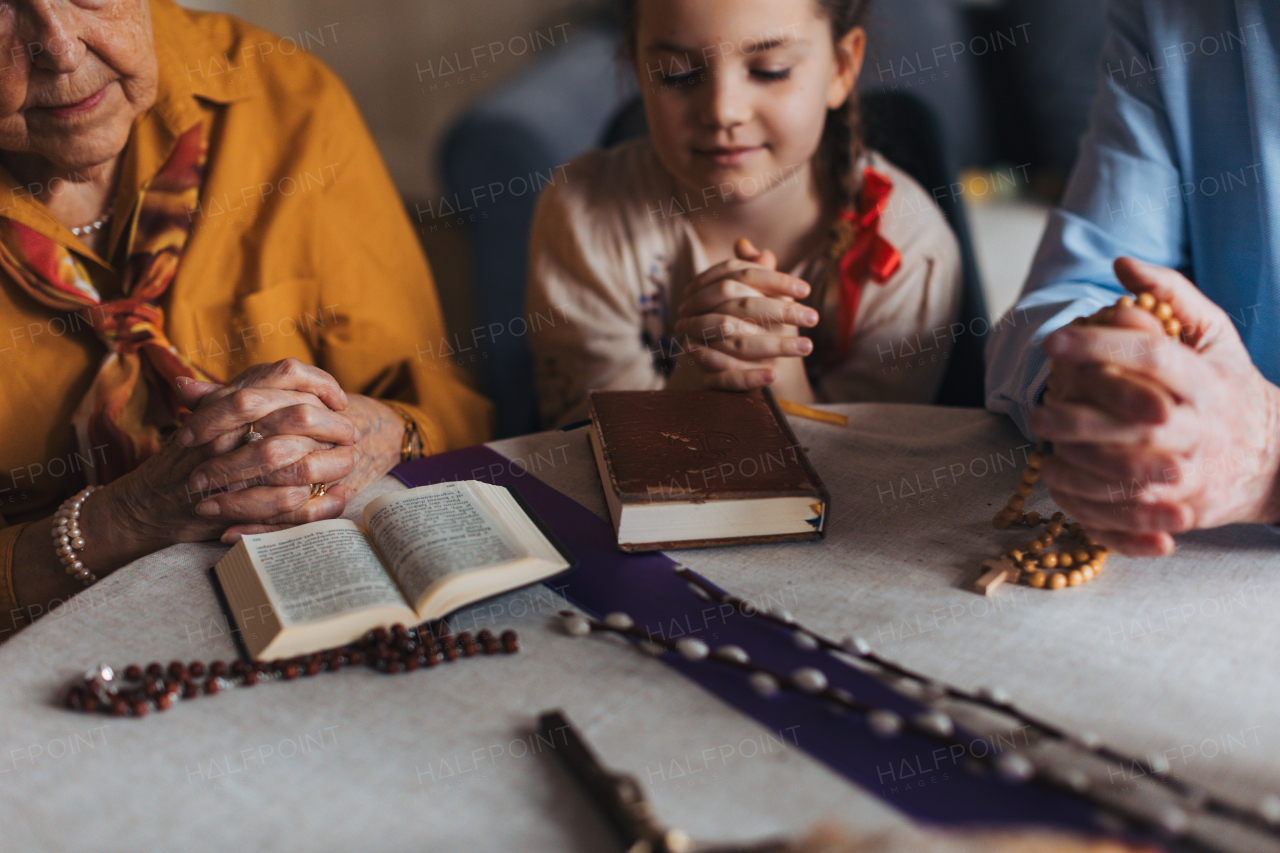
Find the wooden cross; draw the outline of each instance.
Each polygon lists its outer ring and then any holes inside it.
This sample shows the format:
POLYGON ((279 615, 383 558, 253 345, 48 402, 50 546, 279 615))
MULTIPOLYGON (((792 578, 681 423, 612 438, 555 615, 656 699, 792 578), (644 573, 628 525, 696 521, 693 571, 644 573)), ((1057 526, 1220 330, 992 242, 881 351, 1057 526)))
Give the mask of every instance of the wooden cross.
POLYGON ((1006 556, 999 559, 990 559, 981 563, 985 573, 975 582, 974 587, 976 591, 986 596, 992 595, 997 588, 1006 582, 1015 583, 1020 579, 1021 569, 1006 556))

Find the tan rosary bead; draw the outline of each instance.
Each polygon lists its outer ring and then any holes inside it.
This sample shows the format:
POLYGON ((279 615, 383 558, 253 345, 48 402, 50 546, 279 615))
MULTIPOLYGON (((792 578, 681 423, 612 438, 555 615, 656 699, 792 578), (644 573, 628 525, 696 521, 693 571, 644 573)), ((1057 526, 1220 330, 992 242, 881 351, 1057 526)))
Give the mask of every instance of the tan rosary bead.
MULTIPOLYGON (((1024 512, 1025 504, 1041 478, 1040 473, 1045 457, 1045 442, 1041 441, 1027 456, 1027 464, 1005 508, 999 511, 993 520, 994 526, 1002 530, 1018 522, 1034 528, 1044 523, 1046 529, 1023 549, 1011 549, 1007 557, 1025 572, 1022 582, 1037 588, 1061 589, 1067 586, 1077 586, 1100 576, 1111 550, 1090 540, 1085 526, 1078 522, 1068 522, 1064 512, 1055 512, 1048 518, 1037 512, 1024 512), (1055 554, 1046 551, 1065 531, 1077 540, 1077 544, 1055 554), (1040 571, 1036 569, 1061 569, 1066 571, 1040 571)), ((1115 304, 1087 317, 1077 317, 1070 322, 1075 326, 1098 326, 1114 324, 1121 308, 1140 307, 1161 323, 1167 336, 1180 338, 1184 330, 1171 305, 1157 299, 1151 292, 1120 297, 1115 304)), ((1050 361, 1043 399, 1047 403, 1059 381, 1056 361, 1050 361)), ((1017 572, 1008 574, 1008 581, 1018 582, 1017 572)))

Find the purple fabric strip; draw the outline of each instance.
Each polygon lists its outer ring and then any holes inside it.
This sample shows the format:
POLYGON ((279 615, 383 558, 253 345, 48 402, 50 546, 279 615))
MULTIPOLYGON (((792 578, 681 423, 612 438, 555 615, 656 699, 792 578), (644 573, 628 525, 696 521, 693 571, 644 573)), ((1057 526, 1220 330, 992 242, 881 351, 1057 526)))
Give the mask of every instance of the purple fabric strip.
MULTIPOLYGON (((827 653, 801 650, 791 639, 790 632, 761 619, 729 613, 698 595, 672 571, 678 564, 660 553, 628 554, 617 549, 611 526, 580 504, 509 463, 507 458, 483 446, 406 463, 391 473, 411 488, 444 481, 473 479, 516 488, 580 562, 578 569, 555 578, 555 589, 596 618, 617 610, 628 613, 639 627, 668 638, 698 636, 713 647, 730 643, 742 647, 756 662, 777 672, 791 672, 803 666, 815 666, 824 672, 832 685, 849 691, 860 700, 910 716, 924 708, 827 653)), ((778 732, 841 775, 918 820, 943 824, 1038 824, 1098 834, 1093 808, 1083 799, 1037 784, 1014 786, 992 776, 977 776, 967 771, 947 749, 926 738, 905 733, 889 740, 876 736, 858 715, 838 714, 811 698, 787 694, 762 699, 740 673, 712 663, 692 663, 676 655, 663 655, 665 663, 768 728, 778 732)), ((1015 730, 1002 742, 1026 745, 1022 730, 1015 730)), ((823 548, 817 541, 795 547, 823 548)))

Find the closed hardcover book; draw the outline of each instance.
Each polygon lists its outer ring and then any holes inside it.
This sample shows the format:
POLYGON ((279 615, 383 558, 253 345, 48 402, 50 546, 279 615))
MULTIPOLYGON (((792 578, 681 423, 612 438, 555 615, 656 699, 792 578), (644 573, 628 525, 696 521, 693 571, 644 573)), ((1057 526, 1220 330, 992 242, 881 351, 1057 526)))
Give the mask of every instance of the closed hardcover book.
POLYGON ((620 549, 630 551, 657 550, 747 543, 821 539, 831 498, 778 407, 769 388, 744 393, 709 391, 599 391, 590 395, 591 441, 620 549))

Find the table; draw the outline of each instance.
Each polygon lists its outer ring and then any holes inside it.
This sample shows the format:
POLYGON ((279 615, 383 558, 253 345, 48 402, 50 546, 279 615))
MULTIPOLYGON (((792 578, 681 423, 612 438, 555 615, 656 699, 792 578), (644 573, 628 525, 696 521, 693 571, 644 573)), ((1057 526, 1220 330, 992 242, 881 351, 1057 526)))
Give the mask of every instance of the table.
MULTIPOLYGON (((234 648, 205 572, 226 550, 214 544, 175 546, 116 572, 0 647, 1 817, 7 850, 187 843, 259 850, 351 850, 373 838, 392 850, 613 850, 607 830, 532 732, 539 711, 562 707, 610 765, 640 777, 663 820, 702 839, 731 841, 802 832, 824 817, 869 831, 908 831, 908 821, 891 805, 909 790, 874 795, 850 785, 796 747, 802 732, 769 732, 657 662, 606 638, 567 638, 554 622, 564 602, 547 587, 531 587, 460 613, 459 628, 514 627, 522 634, 523 652, 389 678, 363 669, 201 699, 141 721, 72 714, 56 705, 69 680, 94 663, 230 659, 234 648)), ((1246 803, 1280 788, 1280 621, 1274 617, 1280 537, 1266 528, 1233 528, 1182 536, 1178 554, 1162 560, 1113 559, 1102 579, 1059 594, 1008 586, 989 599, 967 591, 980 562, 1027 536, 993 531, 988 518, 1002 505, 1030 446, 1007 421, 984 412, 897 405, 831 406, 851 417, 848 428, 792 419, 797 433, 834 497, 825 542, 679 551, 681 562, 738 594, 792 611, 806 626, 829 636, 861 635, 885 656, 968 689, 999 683, 1026 708, 1075 731, 1091 730, 1128 754, 1166 753, 1173 772, 1246 803)), ((494 443, 493 448, 602 516, 606 511, 584 431, 535 435, 494 443)), ((386 477, 353 502, 348 516, 399 484, 386 477)), ((1050 507, 1040 489, 1027 509, 1050 507)))

